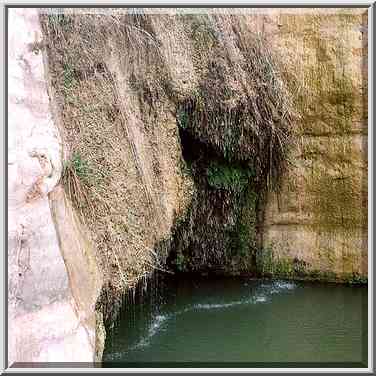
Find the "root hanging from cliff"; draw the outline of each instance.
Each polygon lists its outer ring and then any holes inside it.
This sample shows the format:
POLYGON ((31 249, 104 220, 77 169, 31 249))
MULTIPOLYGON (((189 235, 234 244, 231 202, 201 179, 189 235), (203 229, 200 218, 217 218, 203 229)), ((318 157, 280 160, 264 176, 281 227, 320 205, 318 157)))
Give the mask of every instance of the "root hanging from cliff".
POLYGON ((263 213, 268 190, 278 190, 288 161, 289 152, 295 140, 293 122, 296 117, 292 97, 284 84, 277 57, 272 55, 262 35, 248 32, 246 18, 226 15, 203 15, 198 18, 189 18, 190 37, 194 42, 194 53, 197 71, 200 77, 198 86, 191 96, 177 103, 177 120, 183 145, 183 155, 195 182, 196 191, 187 214, 176 227, 173 238, 172 252, 168 261, 175 270, 182 271, 216 272, 228 274, 255 273, 257 249, 262 245, 263 213), (184 155, 184 149, 191 150, 184 155))
POLYGON ((293 100, 284 83, 277 58, 273 56, 261 34, 250 33, 246 26, 246 18, 239 16, 217 15, 202 21, 209 37, 197 32, 197 25, 193 22, 192 37, 196 42, 195 52, 200 58, 200 83, 194 94, 178 105, 177 114, 179 124, 196 138, 214 148, 229 161, 250 161, 260 183, 267 189, 277 188, 287 161, 287 157, 294 140, 293 120, 297 115, 294 110, 293 100), (214 53, 206 57, 205 44, 211 44, 214 53), (209 42, 203 41, 203 37, 213 39, 209 42))

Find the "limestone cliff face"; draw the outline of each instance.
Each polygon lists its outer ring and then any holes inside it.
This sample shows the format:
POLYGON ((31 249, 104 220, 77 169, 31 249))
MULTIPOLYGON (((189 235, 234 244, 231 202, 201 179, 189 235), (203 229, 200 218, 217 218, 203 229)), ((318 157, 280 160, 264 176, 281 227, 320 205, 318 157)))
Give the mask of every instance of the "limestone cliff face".
POLYGON ((266 249, 273 250, 279 260, 285 259, 287 269, 302 267, 325 278, 335 275, 346 279, 355 274, 367 276, 367 62, 367 11, 353 9, 321 10, 309 9, 303 10, 285 9, 267 11, 264 17, 257 17, 253 27, 264 29, 271 43, 282 56, 297 94, 297 108, 300 114, 300 121, 296 123, 299 138, 290 159, 290 165, 283 179, 283 186, 280 194, 270 194, 265 213, 264 244, 266 249))
POLYGON ((24 362, 94 362, 96 349, 103 348, 104 338, 96 338, 96 327, 101 325, 101 319, 95 315, 94 306, 98 296, 102 280, 92 254, 92 247, 58 184, 62 169, 62 147, 59 134, 52 114, 47 90, 48 86, 40 43, 42 37, 38 13, 36 9, 9 9, 9 106, 8 115, 9 143, 8 166, 8 215, 9 221, 8 244, 8 285, 9 306, 8 313, 9 331, 8 356, 9 364, 24 362))

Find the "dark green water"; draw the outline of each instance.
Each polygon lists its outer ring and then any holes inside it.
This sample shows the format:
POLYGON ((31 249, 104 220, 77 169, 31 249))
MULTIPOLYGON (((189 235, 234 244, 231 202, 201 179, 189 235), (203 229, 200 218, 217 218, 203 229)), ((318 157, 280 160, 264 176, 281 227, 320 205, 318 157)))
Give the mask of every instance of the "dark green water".
POLYGON ((320 284, 280 281, 267 281, 236 279, 197 279, 190 278, 163 281, 151 287, 142 299, 138 293, 132 305, 132 298, 126 299, 120 318, 108 335, 103 359, 105 367, 128 366, 152 367, 157 366, 225 366, 229 367, 276 366, 319 366, 365 367, 367 348, 367 287, 354 287, 329 284, 320 284))

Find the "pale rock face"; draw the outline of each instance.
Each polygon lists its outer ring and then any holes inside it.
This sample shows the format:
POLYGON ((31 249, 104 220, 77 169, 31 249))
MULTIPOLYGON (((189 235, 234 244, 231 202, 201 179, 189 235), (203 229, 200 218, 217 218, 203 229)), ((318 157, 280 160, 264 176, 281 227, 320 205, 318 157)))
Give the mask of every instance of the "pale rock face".
POLYGON ((255 16, 250 23, 251 27, 264 30, 273 50, 282 56, 286 68, 292 72, 301 89, 302 98, 297 109, 302 119, 296 125, 299 129, 299 140, 290 157, 292 161, 284 177, 280 194, 270 194, 266 208, 265 219, 264 248, 272 248, 279 258, 304 261, 309 269, 321 272, 332 272, 339 276, 348 276, 354 273, 367 276, 367 90, 367 9, 333 9, 281 9, 265 10, 263 17, 255 16))
MULTIPOLYGON (((16 362, 54 362, 94 361, 93 329, 82 320, 78 305, 72 295, 72 281, 69 277, 60 247, 51 212, 48 195, 54 190, 60 178, 62 168, 60 138, 50 110, 42 53, 36 46, 41 39, 41 33, 37 9, 9 9, 9 58, 8 65, 9 95, 8 128, 9 132, 8 179, 8 260, 9 306, 8 359, 9 365, 16 362)), ((93 306, 90 313, 94 314, 93 306)))

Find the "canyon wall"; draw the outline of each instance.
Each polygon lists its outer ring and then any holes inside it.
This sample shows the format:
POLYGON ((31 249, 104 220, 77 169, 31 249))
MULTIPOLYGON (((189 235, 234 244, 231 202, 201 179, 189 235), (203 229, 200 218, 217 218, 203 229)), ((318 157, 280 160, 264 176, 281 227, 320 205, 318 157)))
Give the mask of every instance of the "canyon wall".
POLYGON ((100 316, 96 317, 94 306, 100 291, 102 279, 93 256, 93 248, 59 185, 62 168, 62 145, 48 97, 48 85, 41 47, 42 36, 37 9, 9 9, 8 89, 8 221, 8 366, 26 366, 32 363, 57 362, 93 362, 96 356, 95 352, 103 348, 104 338, 100 329, 102 325, 100 316))
POLYGON ((368 153, 367 144, 367 101, 368 81, 367 64, 368 56, 367 9, 285 9, 268 11, 263 17, 255 16, 253 27, 264 31, 274 49, 282 56, 286 68, 291 74, 292 85, 297 94, 297 108, 301 119, 296 123, 298 140, 290 158, 287 173, 284 177, 281 191, 277 194, 273 193, 269 195, 265 216, 264 245, 266 251, 274 251, 279 268, 288 274, 297 269, 305 269, 315 277, 321 279, 338 277, 347 280, 367 278, 367 206, 368 153))
MULTIPOLYGON (((231 202, 231 190, 203 203, 195 192, 192 171, 182 155, 183 120, 179 121, 179 106, 191 97, 211 101, 208 89, 205 97, 196 96, 209 74, 214 47, 225 50, 229 56, 216 59, 241 65, 245 63, 230 24, 207 16, 202 19, 188 18, 184 25, 172 10, 148 10, 159 15, 132 19, 130 23, 119 24, 116 18, 95 14, 71 17, 34 9, 9 9, 8 73, 8 208, 9 362, 93 362, 101 359, 105 339, 104 320, 111 324, 122 301, 122 294, 141 281, 145 283, 154 270, 165 269, 168 252, 178 244, 170 239, 176 228, 182 225, 193 196, 197 198, 193 209, 200 215, 188 217, 195 236, 205 236, 208 250, 214 244, 223 249, 222 238, 215 235, 207 236, 206 226, 214 217, 219 221, 212 227, 219 232, 223 209, 229 215, 222 220, 229 230, 239 229, 248 234, 234 243, 248 250, 247 238, 256 244, 255 233, 261 232, 261 247, 257 254, 257 269, 263 275, 354 281, 365 280, 367 272, 367 10, 262 9, 250 11, 241 10, 249 31, 262 32, 273 55, 278 57, 282 76, 293 97, 297 115, 293 124, 294 142, 279 192, 269 192, 264 210, 263 227, 255 226, 255 192, 249 192, 248 208, 239 216, 238 207, 226 208, 231 202)), ((201 150, 222 145, 222 129, 210 125, 204 132, 197 126, 187 147, 196 148, 196 160, 202 159, 201 150), (199 147, 198 138, 202 136, 207 145, 199 147)), ((213 164, 226 178, 240 177, 242 189, 250 175, 226 160, 227 165, 213 164)), ((207 176, 202 173, 208 191, 222 190, 227 183, 220 175, 207 176)), ((230 72, 225 71, 233 97, 228 101, 230 107, 244 94, 230 72)), ((232 267, 236 269, 256 260, 243 253, 232 267)), ((205 265, 206 255, 199 254, 197 264, 205 265)), ((249 154, 252 148, 244 141, 240 146, 249 154)), ((216 252, 215 262, 221 262, 222 253, 216 252)), ((235 136, 230 147, 237 152, 235 136)))
MULTIPOLYGON (((103 75, 95 80, 88 66, 82 68, 85 78, 75 82, 64 70, 62 86, 56 85, 57 62, 49 54, 53 49, 42 29, 44 15, 51 22, 60 21, 59 15, 35 9, 10 9, 9 14, 9 99, 8 215, 9 219, 8 244, 9 323, 8 364, 15 366, 33 363, 88 362, 100 361, 105 341, 104 321, 111 325, 121 304, 123 294, 140 281, 146 282, 153 270, 163 268, 164 250, 174 224, 189 200, 191 186, 189 177, 181 172, 181 151, 175 119, 165 107, 150 116, 150 108, 141 108, 137 97, 128 86, 130 72, 129 63, 117 50, 111 50, 111 37, 105 41, 110 47, 97 50, 101 59, 107 59, 106 68, 113 79, 110 83, 103 75), (84 185, 73 192, 84 195, 78 203, 66 180, 68 175, 74 185, 78 175, 69 175, 81 162, 82 154, 85 159, 83 169, 89 159, 89 167, 98 167, 94 175, 88 174, 92 189, 84 185)), ((115 35, 113 43, 119 42, 115 35)))

